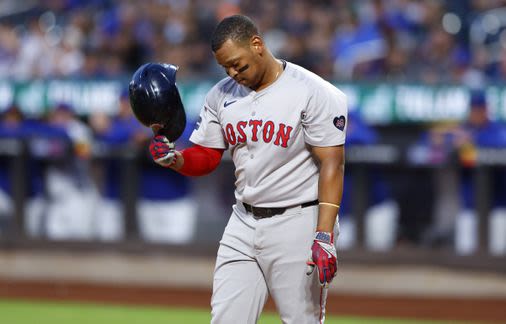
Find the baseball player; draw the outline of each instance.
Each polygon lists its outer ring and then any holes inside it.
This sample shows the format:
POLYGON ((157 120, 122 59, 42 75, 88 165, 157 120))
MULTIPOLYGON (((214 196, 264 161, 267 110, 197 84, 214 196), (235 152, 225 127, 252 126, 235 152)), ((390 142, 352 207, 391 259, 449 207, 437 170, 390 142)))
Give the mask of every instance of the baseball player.
POLYGON ((292 63, 276 59, 266 47, 254 23, 247 16, 235 15, 226 18, 219 23, 212 37, 212 49, 216 59, 229 75, 209 91, 200 115, 201 121, 190 137, 193 146, 182 151, 174 150, 174 144, 162 135, 155 136, 149 147, 155 162, 189 176, 206 175, 217 167, 225 150, 229 149, 235 166, 236 185, 235 196, 237 200, 219 246, 214 275, 212 301, 212 323, 256 323, 269 294, 272 296, 283 323, 323 323, 325 318, 325 304, 328 285, 336 274, 337 263, 333 237, 339 233, 337 217, 343 189, 344 153, 347 113, 346 97, 342 92, 316 75, 292 63))

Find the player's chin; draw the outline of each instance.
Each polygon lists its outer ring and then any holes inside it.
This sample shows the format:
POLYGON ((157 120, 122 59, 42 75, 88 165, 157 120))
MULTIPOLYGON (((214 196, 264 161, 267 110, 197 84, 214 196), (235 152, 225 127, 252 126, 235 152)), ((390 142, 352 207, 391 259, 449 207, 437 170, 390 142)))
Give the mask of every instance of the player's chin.
POLYGON ((234 79, 237 83, 243 85, 243 86, 247 86, 248 84, 247 80, 243 78, 239 79, 234 79))

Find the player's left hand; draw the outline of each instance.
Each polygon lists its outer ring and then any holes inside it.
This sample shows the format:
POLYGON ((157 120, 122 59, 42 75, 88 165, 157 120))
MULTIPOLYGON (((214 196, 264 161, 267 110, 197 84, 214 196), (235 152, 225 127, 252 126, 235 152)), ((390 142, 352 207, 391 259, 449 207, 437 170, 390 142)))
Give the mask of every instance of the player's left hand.
POLYGON ((320 282, 324 287, 328 286, 335 276, 337 272, 337 253, 334 245, 332 233, 322 232, 316 232, 312 247, 312 258, 307 262, 308 266, 307 275, 311 275, 316 267, 320 282))
POLYGON ((176 157, 175 144, 169 141, 165 136, 161 135, 157 135, 152 138, 149 147, 150 153, 154 161, 158 164, 165 167, 169 167, 173 165, 176 161, 176 157))

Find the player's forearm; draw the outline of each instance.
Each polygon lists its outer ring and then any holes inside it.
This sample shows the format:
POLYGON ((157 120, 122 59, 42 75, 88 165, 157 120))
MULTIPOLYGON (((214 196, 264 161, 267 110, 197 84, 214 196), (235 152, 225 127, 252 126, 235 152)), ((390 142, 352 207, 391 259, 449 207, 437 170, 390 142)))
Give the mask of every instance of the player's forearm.
POLYGON ((220 163, 223 152, 221 149, 213 149, 196 145, 180 152, 176 152, 176 163, 171 168, 184 175, 191 176, 200 176, 205 175, 213 171, 220 163))
POLYGON ((319 199, 320 203, 319 208, 319 214, 317 226, 317 231, 332 232, 335 224, 341 201, 343 189, 344 169, 344 161, 340 159, 327 158, 321 161, 319 181, 319 199))

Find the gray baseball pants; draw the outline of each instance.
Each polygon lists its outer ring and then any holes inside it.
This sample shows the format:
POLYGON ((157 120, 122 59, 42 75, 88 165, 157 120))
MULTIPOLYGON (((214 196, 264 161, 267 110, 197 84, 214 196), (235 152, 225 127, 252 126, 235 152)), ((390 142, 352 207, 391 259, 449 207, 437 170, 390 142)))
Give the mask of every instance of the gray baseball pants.
POLYGON ((325 306, 327 290, 319 285, 316 269, 311 276, 306 275, 307 267, 306 262, 309 258, 318 216, 318 206, 296 207, 288 209, 282 214, 260 219, 255 218, 251 213, 247 212, 240 201, 233 206, 232 214, 224 232, 218 251, 214 275, 212 302, 212 324, 252 324, 257 322, 269 294, 273 299, 282 322, 286 324, 310 324, 323 323, 325 318, 325 306))

